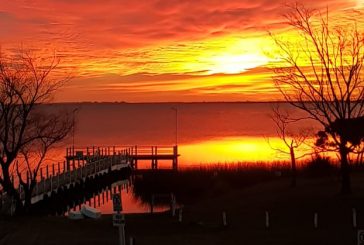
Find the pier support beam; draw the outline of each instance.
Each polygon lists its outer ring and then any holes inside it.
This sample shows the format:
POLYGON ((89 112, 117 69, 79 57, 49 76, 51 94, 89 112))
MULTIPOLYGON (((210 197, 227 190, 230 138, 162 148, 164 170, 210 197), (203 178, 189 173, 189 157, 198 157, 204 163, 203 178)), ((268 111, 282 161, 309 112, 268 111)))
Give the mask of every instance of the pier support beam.
POLYGON ((173 170, 178 170, 178 147, 176 144, 173 148, 173 155, 172 166, 173 170))

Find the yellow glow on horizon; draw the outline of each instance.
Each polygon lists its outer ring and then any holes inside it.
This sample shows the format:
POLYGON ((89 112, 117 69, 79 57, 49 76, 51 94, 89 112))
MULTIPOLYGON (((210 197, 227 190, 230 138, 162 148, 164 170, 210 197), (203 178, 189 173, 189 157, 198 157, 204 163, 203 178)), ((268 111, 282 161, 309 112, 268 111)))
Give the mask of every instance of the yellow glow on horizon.
POLYGON ((236 74, 241 73, 253 68, 260 66, 266 65, 268 62, 268 57, 256 54, 248 54, 242 55, 226 54, 228 55, 217 56, 211 59, 213 64, 209 69, 208 73, 211 74, 221 73, 228 74, 236 74))
POLYGON ((245 72, 250 69, 265 66, 270 60, 268 56, 264 54, 266 47, 271 47, 273 43, 270 37, 265 36, 241 38, 241 37, 228 36, 210 40, 208 40, 202 43, 205 48, 199 52, 195 52, 193 56, 187 57, 188 61, 183 63, 179 68, 191 72, 196 72, 200 71, 203 74, 211 75, 212 74, 237 74, 245 72))
MULTIPOLYGON (((178 146, 181 154, 180 161, 185 163, 187 165, 193 164, 210 163, 214 164, 219 163, 257 162, 270 162, 280 160, 289 160, 289 155, 281 155, 277 156, 277 151, 271 148, 266 139, 262 137, 244 137, 240 138, 225 138, 212 140, 198 143, 178 146)), ((270 140, 275 145, 283 146, 282 141, 278 138, 273 138, 270 140)))
POLYGON ((364 6, 364 0, 357 0, 357 3, 356 8, 363 8, 364 6))

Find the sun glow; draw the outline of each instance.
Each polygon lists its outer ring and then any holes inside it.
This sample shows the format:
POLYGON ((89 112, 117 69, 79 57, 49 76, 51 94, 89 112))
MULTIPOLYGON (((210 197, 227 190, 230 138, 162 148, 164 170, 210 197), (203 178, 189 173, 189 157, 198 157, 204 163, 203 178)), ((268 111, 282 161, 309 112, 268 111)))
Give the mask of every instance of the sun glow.
MULTIPOLYGON (((197 144, 184 145, 180 146, 179 150, 181 153, 180 161, 185 163, 187 165, 192 164, 207 163, 228 162, 232 163, 235 162, 253 162, 277 160, 287 160, 289 156, 282 156, 277 159, 277 152, 270 147, 268 143, 264 138, 254 137, 244 137, 242 138, 225 138, 196 143, 197 144), (208 152, 208 154, 200 154, 202 153, 208 152)), ((275 137, 272 141, 276 145, 282 145, 281 140, 275 137)))
POLYGON ((221 73, 228 74, 236 74, 241 73, 253 68, 264 65, 268 63, 268 58, 264 56, 256 54, 234 55, 230 54, 214 57, 213 57, 211 62, 214 64, 210 67, 208 73, 211 74, 221 73))
POLYGON ((356 8, 363 8, 364 6, 364 0, 357 0, 356 8))

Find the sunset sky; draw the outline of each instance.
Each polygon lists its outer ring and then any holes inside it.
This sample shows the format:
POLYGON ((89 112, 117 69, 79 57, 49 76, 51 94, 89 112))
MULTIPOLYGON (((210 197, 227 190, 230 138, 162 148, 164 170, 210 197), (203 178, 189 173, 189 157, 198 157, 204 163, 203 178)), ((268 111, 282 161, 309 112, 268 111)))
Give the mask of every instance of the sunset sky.
MULTIPOLYGON (((282 16, 286 10, 283 5, 288 1, 260 0, 142 0, 138 1, 122 0, 2 0, 0 4, 0 43, 3 50, 16 49, 21 46, 31 49, 44 51, 51 53, 55 50, 61 59, 60 69, 74 77, 57 96, 57 101, 122 101, 135 102, 166 101, 242 101, 271 100, 277 98, 277 92, 271 81, 272 75, 267 66, 271 59, 268 54, 272 50, 273 43, 267 32, 268 30, 279 35, 289 33, 282 16)), ((328 7, 331 15, 344 15, 349 11, 357 11, 364 7, 364 0, 305 0, 300 2, 311 8, 321 9, 328 7)))

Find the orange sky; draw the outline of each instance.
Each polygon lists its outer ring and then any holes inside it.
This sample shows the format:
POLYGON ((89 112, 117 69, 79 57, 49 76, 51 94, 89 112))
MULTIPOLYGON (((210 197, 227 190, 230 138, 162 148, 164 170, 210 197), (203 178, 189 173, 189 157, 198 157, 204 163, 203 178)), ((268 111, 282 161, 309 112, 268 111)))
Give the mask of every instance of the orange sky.
MULTIPOLYGON (((267 29, 276 33, 285 33, 288 29, 283 23, 282 15, 286 9, 282 5, 288 1, 260 0, 141 0, 137 1, 125 0, 11 0, 2 0, 0 4, 0 42, 3 50, 24 47, 37 50, 56 50, 61 59, 60 68, 74 77, 57 96, 57 101, 126 101, 131 102, 148 101, 218 101, 271 100, 277 93, 271 81, 271 73, 266 67, 270 60, 267 55, 273 45, 272 41, 267 35, 267 29)), ((305 0, 299 2, 313 8, 329 8, 330 13, 339 13, 364 7, 364 0, 305 0)))

